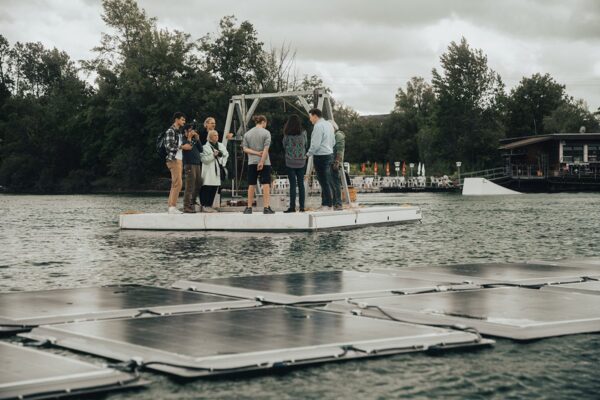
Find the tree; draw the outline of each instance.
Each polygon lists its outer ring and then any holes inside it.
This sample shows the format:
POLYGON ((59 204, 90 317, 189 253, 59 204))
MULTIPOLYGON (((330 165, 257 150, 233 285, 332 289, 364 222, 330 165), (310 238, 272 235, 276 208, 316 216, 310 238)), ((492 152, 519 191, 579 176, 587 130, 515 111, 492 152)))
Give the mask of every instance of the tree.
POLYGON ((440 57, 441 73, 434 68, 432 83, 437 100, 433 118, 433 126, 421 135, 421 142, 430 146, 422 152, 428 157, 424 161, 434 166, 434 170, 449 171, 456 160, 462 160, 468 168, 480 168, 492 166, 498 159, 497 154, 498 140, 504 135, 501 123, 501 107, 504 96, 504 85, 499 75, 488 67, 487 58, 480 49, 471 49, 464 37, 459 43, 451 42, 446 53, 440 57), (428 138, 424 135, 434 135, 428 138))
POLYGON ((220 31, 218 35, 205 35, 200 42, 200 48, 203 53, 205 70, 217 78, 220 85, 224 85, 228 92, 233 94, 234 89, 242 93, 257 92, 265 85, 268 73, 265 53, 263 49, 263 43, 258 40, 258 35, 252 24, 244 20, 238 27, 236 18, 232 15, 222 18, 219 25, 220 31))
POLYGON ((544 117, 543 122, 546 133, 574 133, 579 132, 580 128, 585 127, 586 132, 597 132, 600 127, 599 121, 597 117, 589 111, 587 104, 582 99, 576 100, 570 98, 552 111, 550 115, 544 117))
POLYGON ((518 86, 512 89, 510 95, 507 100, 506 137, 514 137, 535 135, 547 133, 544 122, 544 118, 548 116, 558 107, 567 101, 567 97, 565 93, 565 86, 558 83, 548 74, 542 75, 537 73, 528 78, 524 77, 520 82, 518 86))

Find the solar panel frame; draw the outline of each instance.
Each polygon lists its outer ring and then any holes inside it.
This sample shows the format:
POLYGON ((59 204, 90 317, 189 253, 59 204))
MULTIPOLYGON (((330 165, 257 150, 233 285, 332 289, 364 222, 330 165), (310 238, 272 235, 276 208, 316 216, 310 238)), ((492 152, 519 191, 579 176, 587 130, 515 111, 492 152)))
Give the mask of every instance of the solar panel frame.
MULTIPOLYGON (((461 325, 475 328, 482 334, 494 337, 501 337, 516 340, 528 340, 583 333, 600 332, 600 297, 577 293, 556 293, 533 289, 514 287, 498 287, 462 292, 452 292, 433 294, 421 294, 413 296, 394 296, 363 299, 356 301, 340 301, 327 304, 324 309, 331 312, 348 313, 376 318, 389 319, 418 324, 433 325, 461 325), (580 310, 583 305, 593 304, 592 311, 588 317, 569 320, 546 321, 524 320, 494 317, 490 319, 484 315, 468 315, 475 310, 488 304, 496 304, 504 310, 510 305, 499 296, 495 300, 493 295, 508 292, 517 294, 525 293, 536 301, 536 305, 522 300, 518 303, 519 311, 544 305, 544 301, 559 299, 564 304, 580 310), (445 296, 450 306, 460 305, 463 300, 459 298, 452 299, 447 297, 474 296, 478 293, 485 294, 486 298, 466 302, 463 306, 469 310, 458 312, 445 312, 435 309, 416 309, 415 304, 401 304, 405 302, 420 303, 422 307, 431 306, 429 300, 436 296, 435 300, 441 301, 445 296), (522 321, 521 326, 516 321, 522 321)), ((555 302, 547 312, 556 312, 561 303, 555 302)))
POLYGON ((397 277, 386 274, 352 271, 318 271, 307 273, 296 273, 248 276, 200 280, 199 281, 181 280, 173 283, 172 288, 250 299, 254 299, 270 303, 285 305, 320 303, 350 298, 357 298, 383 296, 394 294, 410 294, 433 291, 464 290, 479 288, 479 285, 451 282, 442 279, 434 280, 417 279, 407 276, 397 277), (372 284, 376 278, 385 282, 381 288, 373 288, 362 290, 335 291, 327 293, 317 293, 302 295, 288 294, 299 289, 300 285, 293 286, 287 281, 295 279, 302 280, 301 284, 302 290, 306 290, 307 286, 313 287, 321 284, 326 285, 332 282, 323 282, 330 278, 336 279, 339 277, 338 285, 344 286, 344 280, 364 280, 365 284, 372 284), (275 289, 257 287, 251 288, 253 280, 260 285, 269 282, 275 289), (305 282, 311 280, 310 285, 305 282))
MULTIPOLYGON (((9 335, 29 330, 33 327, 41 325, 63 323, 76 321, 119 318, 131 318, 149 315, 162 315, 223 309, 253 307, 260 306, 259 302, 233 298, 220 295, 209 295, 166 288, 142 285, 108 285, 106 286, 47 290, 24 292, 6 292, 0 293, 0 334, 9 335), (57 310, 52 314, 25 315, 17 316, 14 310, 12 315, 1 315, 7 311, 2 309, 3 299, 9 299, 4 301, 7 308, 12 302, 27 301, 27 297, 41 296, 41 300, 65 301, 69 308, 78 306, 68 301, 76 292, 82 294, 96 292, 96 296, 110 290, 131 290, 132 296, 140 296, 144 293, 134 293, 145 291, 147 296, 153 292, 162 296, 166 294, 174 294, 188 298, 180 300, 180 304, 159 305, 158 299, 148 306, 140 307, 142 298, 135 299, 136 306, 121 308, 114 308, 98 306, 96 310, 90 310, 86 312, 76 311, 63 311, 57 310), (197 303, 193 298, 197 296, 197 303), (210 301, 206 301, 208 297, 210 301)), ((29 305, 38 312, 42 312, 35 302, 29 305)), ((107 301, 101 295, 97 301, 107 301)), ((171 299, 170 302, 177 303, 176 299, 171 299)), ((122 296, 122 301, 126 300, 126 296, 122 296)), ((47 306, 52 309, 52 304, 47 306)))
POLYGON ((550 285, 542 287, 541 290, 555 291, 560 292, 573 292, 591 295, 600 295, 600 281, 584 281, 586 282, 572 283, 568 284, 550 285))
POLYGON ((462 264, 435 266, 405 267, 395 269, 377 268, 373 272, 398 276, 411 276, 416 278, 434 280, 446 280, 457 283, 461 282, 479 285, 504 285, 541 286, 549 284, 555 284, 581 282, 588 277, 600 276, 600 270, 591 265, 572 265, 535 262, 525 262, 521 263, 484 263, 462 264), (498 271, 489 271, 494 267, 498 271))
POLYGON ((39 327, 20 336, 35 340, 45 340, 51 337, 53 345, 116 360, 129 361, 134 357, 143 361, 146 368, 187 378, 243 373, 251 371, 293 367, 303 365, 428 350, 432 348, 441 349, 490 345, 493 341, 482 339, 472 333, 342 315, 313 309, 282 306, 265 306, 260 308, 217 311, 209 313, 178 315, 148 318, 144 320, 117 320, 79 323, 39 327), (179 327, 183 332, 195 331, 194 324, 205 327, 199 337, 180 338, 177 343, 167 343, 162 337, 175 337, 168 327, 179 327), (126 341, 109 334, 109 325, 120 325, 123 332, 127 332, 126 341), (252 332, 249 337, 240 336, 240 341, 219 342, 243 332, 252 332), (134 333, 137 329, 154 334, 154 338, 141 338, 134 333), (148 323, 153 326, 166 327, 162 333, 148 327, 148 323), (142 343, 146 340, 150 343, 160 342, 162 347, 142 343), (233 345, 233 350, 220 353, 219 348, 230 349, 233 345), (182 351, 180 346, 188 346, 189 352, 182 351), (197 341, 202 341, 202 346, 197 346, 197 341), (251 326, 244 325, 250 321, 251 326))
MULTIPOLYGON (((0 380, 0 399, 12 399, 19 398, 34 399, 55 398, 61 396, 71 396, 140 387, 148 383, 137 376, 107 368, 102 367, 50 353, 32 349, 5 342, 0 342, 0 354, 2 354, 3 368, 3 373, 0 380), (14 380, 7 369, 16 362, 20 363, 29 358, 30 363, 26 366, 28 371, 37 373, 36 375, 14 380), (35 371, 35 367, 44 367, 46 371, 35 371), (79 372, 73 372, 73 370, 84 370, 79 372), (70 372, 63 372, 68 368, 70 372), (15 360, 16 355, 19 359, 15 360)), ((15 374, 19 375, 21 371, 11 371, 15 374)))

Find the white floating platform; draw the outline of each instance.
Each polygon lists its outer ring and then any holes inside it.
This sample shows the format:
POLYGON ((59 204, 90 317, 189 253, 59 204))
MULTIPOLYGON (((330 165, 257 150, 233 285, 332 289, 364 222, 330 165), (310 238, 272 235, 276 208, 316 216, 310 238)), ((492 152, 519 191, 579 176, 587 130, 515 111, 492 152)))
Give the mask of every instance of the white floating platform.
POLYGON ((252 214, 247 215, 240 212, 201 213, 187 214, 147 213, 125 214, 120 215, 119 223, 120 229, 135 230, 177 230, 200 231, 260 231, 264 232, 293 231, 303 231, 307 232, 334 229, 346 229, 372 225, 381 225, 420 221, 422 217, 420 208, 413 206, 381 206, 346 209, 339 211, 310 211, 302 213, 287 213, 277 212, 271 215, 266 215, 256 211, 252 214))
POLYGON ((522 193, 512 190, 508 189, 484 178, 465 178, 463 186, 462 195, 478 196, 487 195, 513 195, 520 194, 522 193))

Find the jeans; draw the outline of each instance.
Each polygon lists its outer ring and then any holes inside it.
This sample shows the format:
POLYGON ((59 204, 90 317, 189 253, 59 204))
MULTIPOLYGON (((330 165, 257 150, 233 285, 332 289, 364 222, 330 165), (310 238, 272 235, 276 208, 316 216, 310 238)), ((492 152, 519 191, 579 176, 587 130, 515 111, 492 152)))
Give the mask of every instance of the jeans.
POLYGON ((337 170, 332 167, 332 179, 331 183, 332 189, 332 198, 334 206, 342 206, 341 189, 341 176, 344 172, 342 166, 340 165, 337 170))
POLYGON ((194 203, 196 199, 199 195, 200 189, 202 185, 202 164, 184 164, 185 178, 184 206, 185 211, 194 211, 194 203))
POLYGON ((170 161, 167 161, 166 164, 171 174, 171 185, 169 197, 168 202, 168 207, 176 207, 178 198, 182 187, 182 160, 174 160, 170 161))
POLYGON ((331 190, 332 180, 331 168, 333 161, 333 154, 329 154, 327 155, 314 155, 313 157, 314 165, 318 181, 321 187, 322 199, 322 206, 332 207, 333 203, 331 190))
POLYGON ((298 188, 300 210, 305 208, 305 191, 304 178, 306 166, 299 168, 293 168, 287 167, 288 178, 290 183, 290 199, 289 208, 295 211, 296 203, 296 185, 298 188))

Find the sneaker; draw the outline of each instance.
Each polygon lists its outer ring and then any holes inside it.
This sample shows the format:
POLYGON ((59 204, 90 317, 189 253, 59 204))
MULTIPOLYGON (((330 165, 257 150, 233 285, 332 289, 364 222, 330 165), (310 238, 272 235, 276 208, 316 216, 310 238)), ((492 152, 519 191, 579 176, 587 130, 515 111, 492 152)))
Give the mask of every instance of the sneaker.
POLYGON ((285 213, 293 213, 297 210, 290 208, 288 208, 288 209, 283 212, 285 213))
POLYGON ((182 214, 182 212, 175 207, 169 207, 168 209, 168 213, 171 214, 182 214))
POLYGON ((263 214, 275 214, 275 212, 270 208, 272 207, 265 207, 263 211, 263 214))
POLYGON ((218 211, 211 207, 203 207, 203 212, 208 213, 214 213, 218 212, 218 211))
POLYGON ((341 205, 337 205, 333 207, 334 211, 339 211, 343 210, 343 206, 341 205))
POLYGON ((301 212, 305 212, 305 209, 304 208, 300 208, 299 211, 299 212, 303 213, 301 212))
POLYGON ((251 207, 246 207, 244 211, 243 210, 243 214, 252 214, 252 210, 253 211, 251 207))

